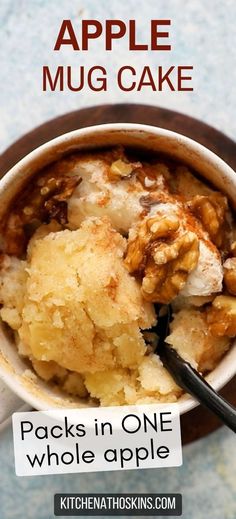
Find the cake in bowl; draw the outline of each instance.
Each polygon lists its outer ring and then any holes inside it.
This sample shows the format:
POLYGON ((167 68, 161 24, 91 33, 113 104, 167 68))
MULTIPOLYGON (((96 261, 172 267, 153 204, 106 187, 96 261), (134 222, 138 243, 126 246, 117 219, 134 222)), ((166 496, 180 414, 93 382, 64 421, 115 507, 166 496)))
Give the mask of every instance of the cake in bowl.
POLYGON ((152 403, 177 401, 182 392, 162 364, 158 355, 158 337, 154 331, 162 305, 170 304, 174 312, 167 341, 174 348, 201 373, 206 374, 213 370, 231 345, 232 339, 236 334, 236 239, 234 215, 226 196, 204 181, 190 168, 163 155, 145 154, 133 149, 117 147, 109 149, 75 153, 57 161, 38 173, 24 188, 8 209, 1 223, 0 284, 0 315, 9 332, 13 334, 19 355, 27 359, 35 372, 50 385, 58 387, 66 393, 103 406, 152 403))

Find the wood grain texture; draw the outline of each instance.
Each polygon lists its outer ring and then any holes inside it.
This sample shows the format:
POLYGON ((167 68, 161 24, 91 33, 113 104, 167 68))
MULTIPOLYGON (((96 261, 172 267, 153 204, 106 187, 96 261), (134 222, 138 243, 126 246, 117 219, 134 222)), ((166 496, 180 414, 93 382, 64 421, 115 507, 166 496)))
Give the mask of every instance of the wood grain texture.
MULTIPOLYGON (((47 122, 23 136, 0 155, 0 176, 2 176, 15 164, 28 153, 40 145, 57 136, 76 129, 97 124, 120 122, 150 124, 178 132, 196 140, 214 152, 229 164, 236 171, 236 143, 220 132, 201 121, 171 110, 146 105, 124 104, 115 105, 103 105, 87 108, 69 113, 47 122)), ((212 432, 222 425, 220 421, 202 406, 198 406, 197 408, 185 414, 181 419, 182 439, 184 444, 197 440, 212 432)), ((236 376, 222 389, 221 394, 236 407, 236 376)))

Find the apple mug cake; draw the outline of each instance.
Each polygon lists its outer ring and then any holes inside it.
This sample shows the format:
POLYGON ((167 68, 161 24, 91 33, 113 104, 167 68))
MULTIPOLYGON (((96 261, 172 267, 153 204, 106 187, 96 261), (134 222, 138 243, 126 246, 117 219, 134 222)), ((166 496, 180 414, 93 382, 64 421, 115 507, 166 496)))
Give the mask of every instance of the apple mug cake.
POLYGON ((158 356, 158 338, 153 330, 163 304, 172 304, 173 317, 167 342, 204 375, 213 369, 230 346, 232 339, 236 334, 236 237, 234 216, 225 195, 206 183, 185 165, 175 162, 164 156, 148 156, 131 149, 113 148, 108 150, 75 153, 57 161, 38 173, 11 204, 1 223, 0 246, 0 314, 8 333, 13 333, 19 354, 26 358, 39 377, 69 394, 93 401, 101 405, 139 404, 176 401, 182 392, 162 364, 158 356))

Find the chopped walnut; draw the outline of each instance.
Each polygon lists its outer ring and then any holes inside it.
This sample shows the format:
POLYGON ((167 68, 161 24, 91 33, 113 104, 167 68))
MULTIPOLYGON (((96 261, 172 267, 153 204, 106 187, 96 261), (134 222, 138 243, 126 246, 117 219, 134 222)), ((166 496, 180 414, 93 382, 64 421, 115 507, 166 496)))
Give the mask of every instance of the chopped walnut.
POLYGON ((216 336, 225 336, 234 337, 236 334, 236 297, 222 295, 216 297, 208 311, 207 316, 207 320, 211 333, 216 336))
POLYGON ((161 163, 151 164, 143 163, 135 172, 136 178, 141 184, 143 188, 147 191, 156 193, 157 190, 163 192, 168 192, 168 186, 167 181, 170 175, 169 169, 165 164, 161 163))
POLYGON ((114 181, 120 180, 120 178, 128 177, 129 176, 137 169, 142 167, 142 165, 140 162, 136 162, 132 163, 122 159, 119 159, 111 163, 108 174, 109 180, 114 181))
POLYGON ((223 266, 224 268, 224 281, 227 289, 229 293, 236 296, 236 259, 235 257, 233 258, 228 258, 225 262, 223 266))
POLYGON ((68 177, 58 178, 50 176, 49 178, 42 179, 41 183, 36 183, 37 187, 33 192, 30 201, 30 203, 23 207, 23 211, 22 220, 25 225, 34 218, 37 218, 44 221, 48 219, 55 218, 57 212, 60 213, 56 209, 60 208, 71 196, 75 188, 81 181, 78 177, 68 177))
POLYGON ((227 198, 219 193, 213 193, 206 196, 204 195, 197 195, 187 204, 191 210, 195 215, 201 221, 203 226, 208 233, 211 240, 217 247, 221 247, 224 239, 225 224, 226 218, 226 212, 228 208, 227 198))
POLYGON ((65 177, 60 179, 50 178, 45 186, 40 191, 41 195, 47 197, 43 204, 42 209, 45 214, 44 218, 47 220, 56 219, 59 223, 63 224, 67 223, 67 201, 71 196, 76 186, 80 183, 81 179, 77 177, 65 177))
POLYGON ((191 232, 186 232, 182 235, 176 238, 176 232, 179 227, 178 219, 174 217, 165 217, 159 218, 155 216, 144 220, 140 225, 137 233, 134 238, 129 241, 125 263, 131 273, 137 272, 143 275, 142 286, 142 294, 145 299, 152 302, 169 303, 179 292, 183 287, 190 272, 196 267, 199 256, 199 244, 197 236, 191 232), (164 243, 163 239, 168 240, 164 243))
POLYGON ((30 199, 30 204, 27 200, 27 204, 23 203, 16 211, 12 211, 4 224, 4 252, 11 255, 21 256, 25 250, 27 242, 37 228, 43 223, 49 223, 53 218, 62 224, 67 223, 67 201, 72 194, 76 186, 80 183, 81 179, 77 177, 70 177, 56 178, 51 176, 40 179, 35 185, 31 193, 28 193, 28 199, 30 199))

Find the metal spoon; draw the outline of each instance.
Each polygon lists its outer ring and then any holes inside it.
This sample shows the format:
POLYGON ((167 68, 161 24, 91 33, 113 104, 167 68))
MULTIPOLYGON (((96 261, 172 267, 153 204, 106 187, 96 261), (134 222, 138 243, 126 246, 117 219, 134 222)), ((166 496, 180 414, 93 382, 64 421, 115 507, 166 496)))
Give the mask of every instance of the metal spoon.
POLYGON ((156 352, 160 357, 163 364, 178 385, 185 391, 189 393, 203 405, 217 415, 221 420, 225 424, 236 433, 236 409, 214 390, 202 376, 169 345, 164 341, 169 332, 169 324, 171 319, 172 313, 170 305, 164 308, 166 311, 161 310, 159 314, 158 323, 154 330, 159 339, 156 352))

